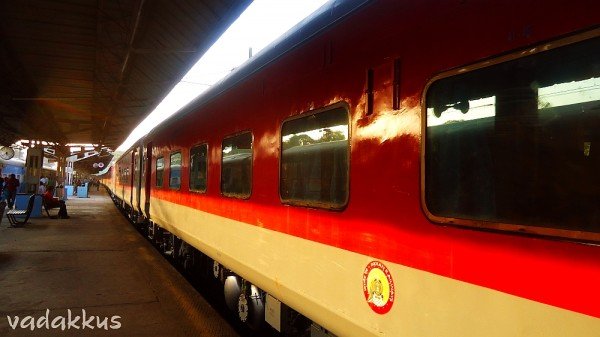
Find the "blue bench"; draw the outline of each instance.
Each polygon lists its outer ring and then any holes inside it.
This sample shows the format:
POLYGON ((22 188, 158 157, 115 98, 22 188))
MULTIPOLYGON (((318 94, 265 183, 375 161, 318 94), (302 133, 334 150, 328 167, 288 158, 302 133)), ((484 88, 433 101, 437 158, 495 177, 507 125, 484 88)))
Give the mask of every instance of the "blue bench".
POLYGON ((34 206, 35 198, 36 194, 32 194, 29 198, 27 208, 19 210, 20 209, 9 210, 6 214, 9 221, 11 227, 17 227, 26 224, 29 219, 34 206), (24 220, 16 219, 19 218, 24 218, 24 220))

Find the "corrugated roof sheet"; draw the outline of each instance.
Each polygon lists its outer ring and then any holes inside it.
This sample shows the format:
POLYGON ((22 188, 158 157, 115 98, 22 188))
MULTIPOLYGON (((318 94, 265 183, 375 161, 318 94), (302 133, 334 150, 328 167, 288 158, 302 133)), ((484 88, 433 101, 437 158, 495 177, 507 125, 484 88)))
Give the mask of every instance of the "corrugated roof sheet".
POLYGON ((115 148, 120 145, 137 124, 153 109, 196 61, 251 2, 247 0, 184 0, 172 1, 140 0, 98 1, 64 0, 58 1, 24 0, 0 2, 0 138, 0 142, 6 145, 19 138, 38 139, 63 143, 99 143, 115 148))

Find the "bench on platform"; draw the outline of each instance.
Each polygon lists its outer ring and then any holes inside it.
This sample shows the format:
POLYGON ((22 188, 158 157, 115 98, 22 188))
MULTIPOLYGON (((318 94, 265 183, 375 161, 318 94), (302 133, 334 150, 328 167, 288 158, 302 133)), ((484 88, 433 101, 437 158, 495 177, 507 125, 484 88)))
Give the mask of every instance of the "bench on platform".
MULTIPOLYGON (((46 203, 45 199, 43 197, 42 200, 42 205, 48 217, 49 218, 53 219, 57 219, 58 217, 58 212, 57 215, 50 215, 50 214, 49 210, 54 209, 58 209, 56 210, 60 211, 60 207, 49 207, 46 203)), ((56 197, 55 199, 57 199, 56 197)))
POLYGON ((35 194, 32 194, 29 198, 27 209, 23 210, 9 210, 6 214, 9 221, 11 227, 15 227, 26 224, 30 216, 33 209, 35 198, 35 194), (17 217, 24 217, 24 220, 18 220, 17 217))

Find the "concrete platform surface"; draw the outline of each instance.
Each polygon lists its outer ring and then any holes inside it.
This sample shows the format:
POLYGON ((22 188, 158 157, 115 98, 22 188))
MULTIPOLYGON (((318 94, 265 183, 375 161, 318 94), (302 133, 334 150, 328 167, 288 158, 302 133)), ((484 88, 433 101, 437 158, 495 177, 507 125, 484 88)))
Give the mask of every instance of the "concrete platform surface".
POLYGON ((67 202, 70 219, 33 218, 22 228, 9 228, 6 216, 0 224, 0 336, 235 336, 239 336, 170 264, 146 241, 135 230, 116 209, 104 191, 90 193, 87 199, 71 198, 67 202))

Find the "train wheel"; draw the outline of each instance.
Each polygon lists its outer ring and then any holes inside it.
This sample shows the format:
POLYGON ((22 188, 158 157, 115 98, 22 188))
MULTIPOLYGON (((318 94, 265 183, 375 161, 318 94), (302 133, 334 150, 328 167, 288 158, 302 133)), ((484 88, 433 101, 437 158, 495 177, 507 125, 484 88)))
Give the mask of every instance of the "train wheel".
POLYGON ((265 313, 264 300, 264 293, 257 287, 245 281, 243 281, 242 289, 238 301, 238 315, 241 321, 246 323, 251 329, 258 330, 263 322, 265 313))
POLYGON ((224 295, 226 306, 233 312, 238 312, 238 305, 239 299, 241 292, 242 280, 238 276, 234 275, 230 275, 226 277, 224 285, 224 295))
POLYGON ((154 242, 155 234, 155 226, 153 222, 151 221, 150 220, 147 224, 147 238, 151 241, 149 242, 154 242))
POLYGON ((153 244, 160 250, 162 250, 167 234, 161 227, 156 224, 154 224, 154 235, 153 244))
POLYGON ((220 268, 221 270, 219 263, 217 261, 213 260, 213 275, 215 279, 219 279, 220 273, 220 268))
POLYGON ((179 247, 178 252, 179 259, 184 270, 188 273, 192 273, 196 264, 196 257, 195 250, 192 246, 181 240, 180 239, 180 243, 179 247))
POLYGON ((172 234, 167 232, 163 237, 162 248, 164 255, 165 255, 172 258, 172 259, 177 260, 178 254, 178 248, 179 244, 178 239, 175 235, 172 234))
POLYGON ((143 236, 147 238, 149 235, 148 231, 149 227, 147 220, 144 220, 140 225, 140 232, 143 236))

